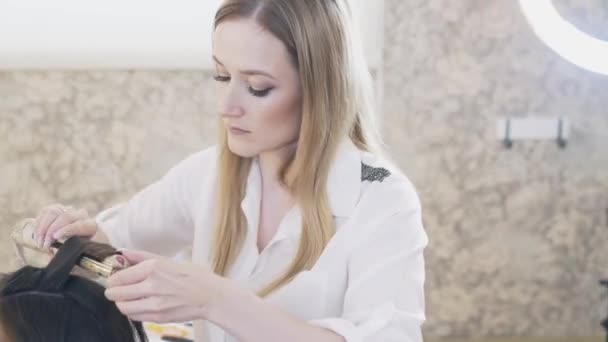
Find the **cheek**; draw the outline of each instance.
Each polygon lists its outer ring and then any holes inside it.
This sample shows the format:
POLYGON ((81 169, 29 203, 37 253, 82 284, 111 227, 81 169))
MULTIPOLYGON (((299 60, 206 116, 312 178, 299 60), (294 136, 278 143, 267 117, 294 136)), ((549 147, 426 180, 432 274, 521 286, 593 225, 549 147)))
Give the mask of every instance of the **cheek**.
POLYGON ((270 136, 274 136, 286 138, 296 138, 299 132, 301 120, 301 107, 298 102, 280 99, 269 103, 268 103, 262 111, 260 111, 259 122, 260 133, 265 134, 271 133, 270 136))
POLYGON ((229 148, 234 152, 244 157, 250 157, 264 152, 281 148, 296 141, 299 135, 301 119, 301 107, 299 103, 294 101, 286 101, 283 99, 269 98, 264 100, 258 99, 245 105, 244 108, 246 113, 243 117, 243 122, 248 124, 248 128, 252 130, 253 134, 242 136, 237 136, 229 134, 228 139, 229 148))

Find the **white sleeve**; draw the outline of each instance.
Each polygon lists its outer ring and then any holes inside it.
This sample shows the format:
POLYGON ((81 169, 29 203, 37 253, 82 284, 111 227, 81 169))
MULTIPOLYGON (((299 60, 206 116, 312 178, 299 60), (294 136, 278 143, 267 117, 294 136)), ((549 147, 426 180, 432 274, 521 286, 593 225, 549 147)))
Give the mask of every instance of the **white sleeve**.
POLYGON ((170 169, 166 175, 156 182, 148 186, 134 196, 128 201, 103 211, 96 216, 97 225, 108 237, 112 245, 118 248, 127 248, 143 250, 167 256, 172 256, 190 246, 193 240, 194 232, 193 208, 202 191, 205 175, 214 174, 215 153, 213 148, 194 154, 170 169))
POLYGON ((424 288, 425 271, 423 251, 429 241, 422 225, 420 204, 417 196, 408 196, 408 209, 399 212, 383 220, 371 232, 354 250, 348 264, 349 281, 344 300, 343 312, 341 317, 313 320, 312 324, 329 329, 344 337, 347 342, 423 342, 421 328, 425 319, 424 288))

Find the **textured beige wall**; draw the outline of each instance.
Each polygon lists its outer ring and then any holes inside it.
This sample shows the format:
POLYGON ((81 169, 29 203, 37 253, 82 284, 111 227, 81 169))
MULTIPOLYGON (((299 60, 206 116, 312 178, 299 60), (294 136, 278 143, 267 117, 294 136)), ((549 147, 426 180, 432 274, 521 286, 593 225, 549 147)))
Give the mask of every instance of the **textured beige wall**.
MULTIPOLYGON (((424 205, 425 223, 431 239, 427 255, 428 336, 549 335, 588 335, 598 332, 600 314, 608 304, 601 294, 596 280, 608 274, 608 224, 606 216, 608 196, 608 77, 596 76, 568 64, 542 45, 534 36, 519 13, 516 0, 387 0, 384 81, 383 121, 387 143, 395 159, 417 185, 424 205), (567 150, 558 150, 552 142, 517 143, 512 150, 504 150, 494 136, 495 119, 505 116, 524 116, 532 113, 547 116, 565 115, 571 119, 574 131, 567 150)), ((7 236, 9 226, 20 218, 34 214, 41 206, 55 201, 83 206, 93 212, 124 198, 163 174, 171 165, 191 152, 213 143, 216 134, 212 75, 200 72, 109 71, 105 72, 0 72, 0 215, 0 236, 7 236)), ((558 1, 562 12, 587 29, 606 34, 598 10, 603 0, 558 1)), ((0 272, 14 267, 8 241, 0 238, 0 272)))
MULTIPOLYGON (((159 177, 172 165, 190 153, 214 142, 216 134, 214 95, 214 82, 211 75, 198 72, 175 72, 117 71, 113 72, 0 72, 0 145, 0 221, 0 225, 4 230, 21 217, 34 215, 39 208, 55 201, 84 207, 93 213, 132 194, 159 177)), ((1 260, 8 260, 12 252, 4 241, 0 250, 1 260)), ((10 262, 1 262, 0 269, 11 268, 10 262)))
MULTIPOLYGON (((428 335, 589 335, 598 331, 600 314, 608 304, 605 297, 601 300, 597 279, 608 274, 608 226, 606 210, 608 204, 608 78, 589 73, 567 63, 543 46, 527 26, 514 0, 407 1, 388 0, 385 64, 385 118, 388 141, 396 157, 418 187, 422 198, 426 225, 432 243, 427 253, 428 269, 428 335), (569 117, 574 125, 569 147, 561 152, 553 142, 518 142, 511 151, 503 149, 495 138, 495 120, 505 116, 525 116, 529 114, 569 117)), ((601 7, 598 1, 584 1, 560 2, 560 9, 580 21, 601 7)))

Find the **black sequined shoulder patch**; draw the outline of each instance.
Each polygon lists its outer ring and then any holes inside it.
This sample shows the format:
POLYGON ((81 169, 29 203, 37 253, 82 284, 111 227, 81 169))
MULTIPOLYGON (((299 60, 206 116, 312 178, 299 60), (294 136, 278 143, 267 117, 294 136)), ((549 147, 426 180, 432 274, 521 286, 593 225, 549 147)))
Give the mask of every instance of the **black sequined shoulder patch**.
POLYGON ((386 178, 391 175, 390 171, 384 168, 377 168, 361 163, 361 181, 367 181, 372 182, 377 181, 382 182, 386 178))

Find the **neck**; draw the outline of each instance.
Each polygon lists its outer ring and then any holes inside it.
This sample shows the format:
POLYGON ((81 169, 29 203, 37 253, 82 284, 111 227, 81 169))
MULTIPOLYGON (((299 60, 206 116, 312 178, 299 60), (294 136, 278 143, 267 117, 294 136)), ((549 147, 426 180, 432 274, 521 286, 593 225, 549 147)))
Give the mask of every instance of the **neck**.
POLYGON ((297 143, 295 142, 275 150, 264 152, 259 155, 259 163, 262 179, 262 183, 264 186, 273 185, 282 185, 280 174, 281 169, 284 165, 293 155, 297 147, 297 143))

